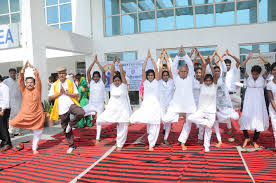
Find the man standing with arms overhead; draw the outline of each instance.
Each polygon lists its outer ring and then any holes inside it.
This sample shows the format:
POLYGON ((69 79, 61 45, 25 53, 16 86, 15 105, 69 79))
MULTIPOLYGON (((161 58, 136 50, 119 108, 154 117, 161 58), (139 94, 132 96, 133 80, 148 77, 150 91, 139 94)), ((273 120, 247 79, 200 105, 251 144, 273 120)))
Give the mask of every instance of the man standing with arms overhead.
POLYGON ((57 121, 60 117, 61 123, 61 125, 64 131, 64 133, 69 145, 69 150, 68 148, 67 153, 71 153, 74 149, 75 147, 74 142, 74 138, 72 130, 72 127, 78 123, 83 117, 85 113, 83 109, 80 106, 77 100, 79 96, 77 88, 71 80, 66 78, 67 72, 66 73, 66 68, 62 67, 58 67, 60 68, 57 68, 58 75, 58 79, 52 86, 49 92, 48 97, 49 95, 49 100, 53 100, 55 101, 52 112, 51 113, 50 119, 57 121), (70 114, 74 114, 74 118, 70 120, 70 114))
MULTIPOLYGON (((16 77, 16 71, 14 68, 10 68, 9 71, 9 75, 10 77, 4 80, 3 83, 6 84, 9 88, 10 95, 9 93, 10 100, 9 98, 10 104, 10 109, 11 107, 9 121, 11 121, 18 113, 20 109, 21 105, 22 96, 18 84, 16 77)), ((21 131, 19 128, 16 128, 10 125, 9 126, 9 130, 11 137, 14 137, 14 135, 20 135, 21 131)))

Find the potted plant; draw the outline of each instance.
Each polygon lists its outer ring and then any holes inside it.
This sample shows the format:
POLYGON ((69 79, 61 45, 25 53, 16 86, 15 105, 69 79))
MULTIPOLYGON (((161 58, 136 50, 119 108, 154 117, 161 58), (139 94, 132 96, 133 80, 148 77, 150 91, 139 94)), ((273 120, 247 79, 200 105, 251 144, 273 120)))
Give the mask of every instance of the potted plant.
POLYGON ((43 105, 43 109, 45 117, 45 126, 53 126, 55 122, 52 120, 50 120, 50 115, 53 108, 53 105, 50 105, 49 102, 50 101, 44 100, 42 104, 43 105))

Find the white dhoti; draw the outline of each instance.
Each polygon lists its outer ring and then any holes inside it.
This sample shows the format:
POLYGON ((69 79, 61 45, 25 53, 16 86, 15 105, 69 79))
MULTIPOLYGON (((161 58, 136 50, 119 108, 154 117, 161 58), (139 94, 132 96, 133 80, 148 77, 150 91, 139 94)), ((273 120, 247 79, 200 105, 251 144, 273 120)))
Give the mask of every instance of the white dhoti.
POLYGON ((128 123, 117 123, 117 138, 116 142, 117 146, 118 147, 122 148, 123 147, 125 143, 127 138, 128 128, 128 123))
POLYGON ((39 130, 33 130, 34 136, 33 135, 32 149, 33 151, 37 150, 38 146, 38 143, 42 135, 43 129, 39 130))
POLYGON ((272 107, 270 103, 269 110, 269 111, 271 119, 272 126, 274 137, 275 145, 275 149, 276 147, 276 113, 274 109, 272 107))
POLYGON ((148 138, 149 145, 150 147, 154 147, 157 141, 159 135, 160 129, 160 124, 149 124, 148 122, 147 126, 148 138))
POLYGON ((167 140, 169 136, 171 128, 171 123, 164 123, 164 127, 165 131, 164 140, 167 140))

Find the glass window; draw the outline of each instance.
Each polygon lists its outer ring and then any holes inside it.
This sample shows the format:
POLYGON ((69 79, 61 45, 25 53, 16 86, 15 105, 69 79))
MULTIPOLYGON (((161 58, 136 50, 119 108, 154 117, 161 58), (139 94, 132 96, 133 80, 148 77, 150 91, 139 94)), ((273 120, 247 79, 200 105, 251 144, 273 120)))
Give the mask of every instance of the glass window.
POLYGON ((215 0, 215 2, 233 2, 235 0, 215 0))
POLYGON ((193 7, 188 7, 186 8, 177 8, 176 11, 176 29, 194 28, 192 27, 194 27, 193 12, 193 7))
POLYGON ((120 13, 119 8, 119 0, 105 0, 105 15, 108 16, 115 15, 120 13))
POLYGON ((10 22, 9 15, 3 15, 5 16, 0 16, 0 25, 5 24, 10 24, 10 22))
POLYGON ((249 1, 245 1, 237 2, 237 24, 245 24, 256 23, 257 21, 257 9, 256 0, 251 0, 249 1))
POLYGON ((52 27, 59 28, 59 24, 54 24, 56 25, 49 25, 52 27))
POLYGON ((15 12, 20 11, 19 2, 19 0, 10 0, 10 10, 11 12, 15 12))
POLYGON ((124 55, 123 56, 122 60, 129 61, 133 60, 137 60, 137 52, 126 52, 122 54, 124 55))
POLYGON ((234 3, 224 3, 222 4, 216 4, 216 25, 230 25, 235 24, 235 10, 234 3))
POLYGON ((106 32, 106 36, 119 35, 120 35, 120 16, 113 16, 111 17, 107 17, 106 20, 105 24, 106 26, 105 25, 106 32))
POLYGON ((12 14, 11 17, 11 23, 15 23, 20 22, 20 13, 15 13, 17 14, 12 14))
POLYGON ((276 13, 275 9, 276 5, 276 1, 274 0, 259 0, 259 22, 265 22, 272 21, 276 21, 276 13))
POLYGON ((203 48, 198 48, 199 52, 204 56, 209 56, 213 54, 215 49, 214 47, 207 47, 203 48))
POLYGON ((65 22, 72 21, 72 13, 71 4, 64 4, 66 5, 61 5, 60 8, 60 22, 65 22))
POLYGON ((66 24, 61 24, 60 27, 62 30, 65 30, 69 32, 72 32, 72 23, 64 23, 66 24))
POLYGON ((151 32, 155 31, 155 13, 154 11, 152 12, 139 13, 139 24, 140 32, 151 32))
POLYGON ((158 31, 169 30, 173 30, 174 28, 174 10, 161 10, 157 11, 157 23, 158 31))
POLYGON ((54 24, 59 22, 58 15, 58 6, 54 6, 52 7, 48 7, 47 10, 47 24, 54 24))
POLYGON ((195 0, 195 4, 204 4, 213 3, 213 0, 195 0))
POLYGON ((173 0, 156 0, 156 8, 159 9, 169 8, 173 8, 173 0))
POLYGON ((137 60, 137 52, 119 52, 117 53, 107 53, 106 56, 106 60, 109 61, 114 61, 112 60, 116 57, 114 56, 117 56, 119 60, 124 61, 128 61, 137 60))
POLYGON ((71 0, 59 0, 59 3, 64 3, 71 2, 71 0))
POLYGON ((205 27, 214 26, 214 14, 213 5, 208 5, 206 6, 199 6, 195 7, 196 17, 196 27, 205 27))
POLYGON ((47 6, 54 5, 58 4, 58 0, 46 0, 46 4, 47 6))
POLYGON ((137 33, 138 29, 137 31, 137 14, 126 14, 128 15, 123 15, 122 18, 122 34, 130 34, 137 33))
POLYGON ((176 7, 185 6, 189 6, 193 5, 193 0, 175 0, 175 5, 176 7))
POLYGON ((135 12, 137 11, 137 7, 136 0, 121 0, 121 12, 124 13, 128 13, 135 12))
POLYGON ((144 11, 153 10, 155 9, 154 0, 138 0, 139 11, 144 11))
POLYGON ((0 14, 4 14, 9 13, 8 0, 0 0, 0 14))

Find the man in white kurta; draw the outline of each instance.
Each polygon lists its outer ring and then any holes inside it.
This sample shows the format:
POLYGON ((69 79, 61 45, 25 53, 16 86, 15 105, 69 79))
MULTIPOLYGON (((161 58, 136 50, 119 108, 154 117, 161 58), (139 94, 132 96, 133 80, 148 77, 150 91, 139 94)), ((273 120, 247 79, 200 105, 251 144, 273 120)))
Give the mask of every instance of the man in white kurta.
POLYGON ((196 105, 194 100, 193 91, 194 69, 193 63, 188 55, 183 56, 186 65, 180 67, 179 70, 177 68, 179 64, 179 58, 180 57, 176 56, 172 65, 173 81, 174 79, 175 86, 175 90, 173 98, 169 105, 168 110, 163 120, 165 123, 174 122, 178 122, 179 114, 184 114, 188 115, 195 112, 196 110, 196 105))
MULTIPOLYGON (((11 68, 10 70, 9 68, 9 73, 10 77, 4 80, 3 83, 7 85, 9 87, 10 105, 11 110, 10 113, 9 121, 10 121, 17 115, 20 110, 22 97, 20 89, 18 85, 18 82, 16 78, 16 70, 11 68)), ((13 138, 14 134, 19 134, 21 130, 10 125, 9 126, 9 132, 13 138)))

